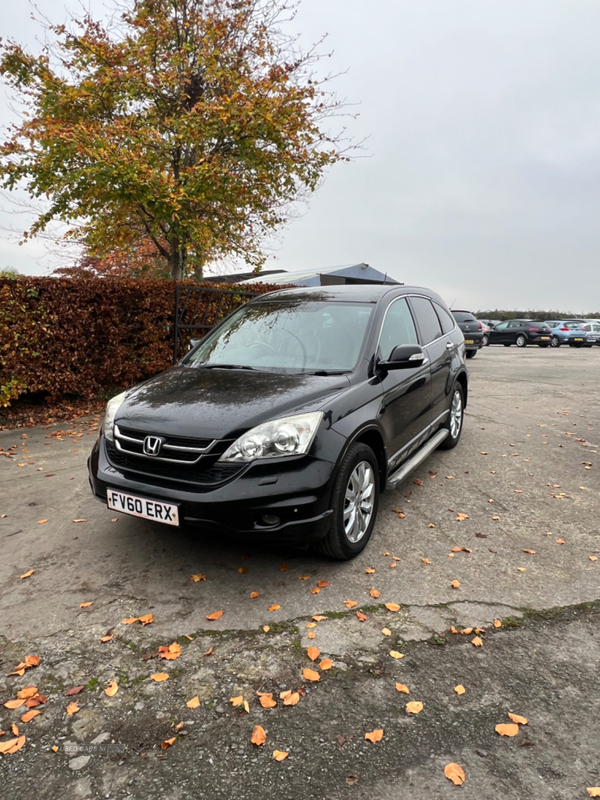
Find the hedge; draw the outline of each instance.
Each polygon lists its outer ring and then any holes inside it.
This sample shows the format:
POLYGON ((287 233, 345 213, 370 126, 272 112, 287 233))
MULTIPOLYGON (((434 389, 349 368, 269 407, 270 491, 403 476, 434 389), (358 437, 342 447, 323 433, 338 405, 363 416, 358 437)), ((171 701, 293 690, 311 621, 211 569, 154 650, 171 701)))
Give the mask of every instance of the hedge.
MULTIPOLYGON (((172 362, 175 283, 169 281, 149 279, 0 277, 0 406, 7 406, 22 394, 44 394, 50 402, 69 396, 89 398, 109 389, 130 386, 167 368, 172 362)), ((259 294, 279 288, 273 285, 260 284, 238 289, 259 294)), ((197 284, 206 288, 232 290, 232 285, 211 283, 197 284)))

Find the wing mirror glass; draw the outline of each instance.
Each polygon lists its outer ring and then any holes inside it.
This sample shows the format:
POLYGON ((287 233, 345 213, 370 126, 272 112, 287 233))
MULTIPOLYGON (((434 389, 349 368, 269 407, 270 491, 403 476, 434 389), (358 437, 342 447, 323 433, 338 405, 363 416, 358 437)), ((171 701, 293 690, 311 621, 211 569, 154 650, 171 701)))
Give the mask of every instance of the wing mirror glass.
POLYGON ((189 343, 188 350, 189 351, 193 350, 202 340, 201 338, 192 338, 189 343))
POLYGON ((420 345, 398 345, 392 351, 388 360, 378 362, 378 367, 388 370, 405 369, 418 367, 422 366, 428 362, 427 356, 420 345))

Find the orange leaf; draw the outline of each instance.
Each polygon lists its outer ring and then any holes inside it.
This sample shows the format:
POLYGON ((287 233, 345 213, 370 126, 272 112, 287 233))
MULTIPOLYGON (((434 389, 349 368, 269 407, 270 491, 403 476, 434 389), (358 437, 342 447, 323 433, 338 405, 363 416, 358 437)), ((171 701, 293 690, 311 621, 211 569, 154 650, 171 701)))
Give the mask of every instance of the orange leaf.
POLYGON ((276 750, 274 751, 273 752, 273 757, 276 761, 280 762, 284 760, 289 754, 288 752, 276 750))
POLYGON ((313 622, 309 622, 306 624, 306 628, 308 629, 312 629, 317 627, 317 623, 313 622))
POLYGON ((333 661, 331 659, 327 658, 321 661, 319 666, 322 671, 325 671, 331 669, 333 665, 333 661))
POLYGON ((311 618, 317 622, 323 621, 327 619, 328 618, 322 615, 315 615, 311 618))
POLYGON ((52 749, 53 752, 58 752, 58 748, 59 749, 57 745, 53 745, 51 749, 52 749))
POLYGON ((22 748, 25 742, 26 738, 23 734, 23 736, 0 743, 0 754, 10 754, 16 752, 22 748))
POLYGON ((206 580, 206 576, 200 573, 199 574, 195 574, 191 575, 191 580, 194 582, 204 581, 206 580))
POLYGON ((367 620, 367 616, 363 613, 357 610, 356 615, 359 620, 359 621, 363 622, 367 620))
POLYGON ((380 597, 381 592, 375 588, 371 588, 369 593, 372 598, 376 599, 380 597))
POLYGON ((325 588, 329 586, 329 582, 327 581, 322 580, 317 582, 317 586, 320 588, 325 588))
POLYGON ((152 680, 156 682, 161 682, 166 681, 169 677, 170 676, 166 673, 155 673, 150 676, 151 680, 152 680))
POLYGON ((27 686, 17 692, 17 697, 23 699, 27 699, 35 696, 38 692, 37 687, 33 686, 27 686))
POLYGON ((410 694, 410 692, 407 686, 403 684, 399 683, 395 683, 395 687, 398 692, 401 692, 406 694, 410 694))
POLYGON ((176 737, 174 737, 169 739, 162 742, 161 745, 161 749, 165 750, 172 746, 175 742, 176 741, 176 737))
POLYGON ((528 720, 524 717, 509 712, 508 715, 511 720, 515 723, 523 725, 527 725, 528 724, 528 720))
POLYGON ((382 630, 382 634, 386 636, 391 636, 391 630, 386 627, 385 626, 382 630))
POLYGON ((251 599, 255 599, 259 597, 260 595, 260 593, 256 591, 254 591, 250 593, 250 597, 251 599))
POLYGON ((209 620, 214 621, 220 619, 223 615, 223 610, 219 610, 219 611, 212 612, 205 617, 209 620))
POLYGON ((24 714, 21 718, 21 722, 27 723, 32 720, 35 716, 39 715, 41 712, 35 709, 32 709, 24 714))
POLYGON ((522 549, 522 552, 529 554, 536 554, 536 551, 529 549, 522 549))
POLYGON ((353 608, 357 606, 359 602, 351 600, 346 600, 345 602, 344 600, 344 604, 348 609, 353 608))
POLYGON ((77 702, 71 702, 67 707, 66 711, 66 715, 71 716, 80 711, 80 707, 79 707, 77 702))
POLYGON ((302 673, 305 680, 316 682, 320 680, 320 676, 316 671, 309 669, 305 668, 302 673))
POLYGON ((114 637, 114 635, 109 635, 102 637, 100 640, 100 642, 105 643, 113 639, 114 637))
POLYGON ((93 603, 93 601, 89 601, 81 603, 79 607, 81 608, 85 608, 91 606, 93 603))
POLYGON ((392 612, 396 612, 400 610, 401 606, 395 603, 391 602, 390 603, 386 603, 385 606, 388 610, 392 612))
POLYGON ((376 729, 372 731, 365 733, 365 739, 370 741, 373 743, 379 742, 383 737, 384 733, 384 729, 376 729))
POLYGON ((587 787, 587 792, 590 797, 600 797, 600 787, 587 787))
POLYGON ((264 625, 262 629, 264 633, 265 632, 266 633, 270 631, 270 626, 266 625, 264 625))
POLYGON ((461 766, 455 763, 450 763, 444 767, 444 772, 445 776, 455 785, 459 786, 462 785, 466 778, 464 771, 461 766))
POLYGON ((498 628, 502 627, 502 623, 500 619, 494 619, 493 622, 494 627, 497 628, 498 628))
POLYGON ((248 573, 248 567, 242 566, 243 567, 239 567, 237 571, 241 574, 245 574, 248 573))
POLYGON ((316 594, 320 593, 320 588, 316 587, 311 588, 311 594, 316 594))
POLYGON ((472 644, 476 647, 482 647, 483 643, 482 639, 478 636, 475 636, 471 641, 472 644))
POLYGON ((37 522, 37 524, 43 524, 47 523, 48 519, 42 519, 37 522))
POLYGON ((202 655, 207 656, 208 656, 212 655, 214 647, 212 646, 202 655))
POLYGON ((390 651, 390 656, 395 659, 400 659, 404 657, 404 655, 397 651, 390 651))
POLYGON ((556 542, 557 544, 561 544, 561 545, 565 543, 564 540, 560 539, 557 539, 556 542))
POLYGON ((423 703, 419 701, 412 701, 406 704, 406 712, 408 713, 418 715, 423 709, 423 703))
POLYGON ((590 561, 594 562, 598 560, 597 556, 593 555, 592 555, 588 557, 590 561))
POLYGON ((17 725, 13 723, 12 725, 11 723, 11 729, 12 733, 16 736, 19 736, 19 730, 17 725))
POLYGON ((150 614, 143 615, 139 617, 139 622, 144 626, 153 622, 154 618, 152 613, 148 613, 150 614))
POLYGON ((316 634, 312 631, 310 631, 307 635, 308 638, 312 640, 313 639, 315 638, 316 634))
POLYGON ((460 684, 456 686, 455 685, 454 690, 457 695, 461 695, 465 693, 466 691, 465 687, 460 684))
POLYGON ((504 736, 512 737, 517 735, 519 731, 519 725, 512 723, 504 723, 496 725, 495 730, 499 735, 504 736))
POLYGON ((422 563, 426 564, 427 565, 431 565, 431 562, 426 558, 422 558, 422 563))
POLYGON ((25 700, 23 699, 16 699, 14 700, 10 700, 4 703, 5 707, 12 710, 16 709, 25 704, 25 700))
POLYGON ((193 698, 186 702, 186 706, 191 709, 193 709, 199 707, 200 703, 198 696, 193 697, 193 698))
POLYGON ((268 694, 262 694, 259 698, 260 705, 264 708, 273 708, 278 704, 273 699, 272 693, 268 694))
POLYGON ((310 578, 310 576, 306 575, 302 575, 298 577, 300 578, 298 579, 303 580, 309 580, 310 578))
POLYGON ((284 705, 289 706, 293 706, 299 703, 300 695, 298 692, 283 692, 280 696, 284 700, 284 705), (286 695, 284 699, 283 697, 284 693, 286 695))
POLYGON ((159 657, 168 660, 174 660, 178 658, 181 654, 181 649, 180 645, 176 641, 167 647, 163 646, 159 647, 159 657))
POLYGON ((274 605, 270 605, 268 608, 269 611, 275 611, 280 609, 281 607, 281 606, 277 604, 272 604, 274 605))
POLYGON ((34 575, 34 570, 32 569, 21 575, 20 574, 20 579, 24 579, 30 577, 33 573, 34 575))
POLYGON ((233 707, 237 707, 243 704, 244 700, 243 696, 237 696, 229 699, 229 702, 231 702, 233 706, 233 707))
POLYGON ((109 684, 105 690, 104 689, 105 694, 109 697, 113 697, 118 691, 118 685, 114 680, 109 683, 109 684))
POLYGON ((457 580, 453 580, 450 585, 451 585, 452 588, 456 589, 460 588, 461 583, 457 580))
POLYGON ((260 725, 256 725, 253 730, 251 738, 251 742, 257 746, 260 746, 264 744, 266 740, 266 734, 264 730, 260 725))
POLYGON ((375 569, 371 567, 367 568, 365 570, 366 575, 367 574, 371 574, 375 573, 375 569))
POLYGON ((309 658, 313 661, 314 661, 318 658, 320 654, 320 650, 318 648, 314 647, 309 647, 307 650, 307 654, 309 658))

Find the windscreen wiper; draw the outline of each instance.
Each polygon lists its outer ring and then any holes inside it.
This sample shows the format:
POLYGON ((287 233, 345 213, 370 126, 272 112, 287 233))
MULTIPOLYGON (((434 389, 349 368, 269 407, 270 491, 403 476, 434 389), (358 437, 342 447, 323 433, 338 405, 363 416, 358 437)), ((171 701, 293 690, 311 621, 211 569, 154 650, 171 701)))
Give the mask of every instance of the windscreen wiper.
POLYGON ((314 371, 307 371, 300 374, 309 374, 319 376, 327 376, 347 374, 351 371, 348 370, 318 370, 314 371))
POLYGON ((254 370, 252 366, 237 364, 223 364, 215 363, 203 362, 195 365, 196 367, 208 369, 225 369, 254 370))

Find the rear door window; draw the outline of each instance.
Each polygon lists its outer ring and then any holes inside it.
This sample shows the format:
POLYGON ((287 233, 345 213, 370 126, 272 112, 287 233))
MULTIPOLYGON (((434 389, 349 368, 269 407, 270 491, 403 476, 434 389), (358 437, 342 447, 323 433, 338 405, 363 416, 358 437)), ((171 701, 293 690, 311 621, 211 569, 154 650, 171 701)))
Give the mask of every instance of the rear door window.
POLYGON ((422 344, 425 345, 442 336, 442 329, 437 315, 430 300, 423 297, 410 297, 410 303, 415 313, 422 340, 422 344))

